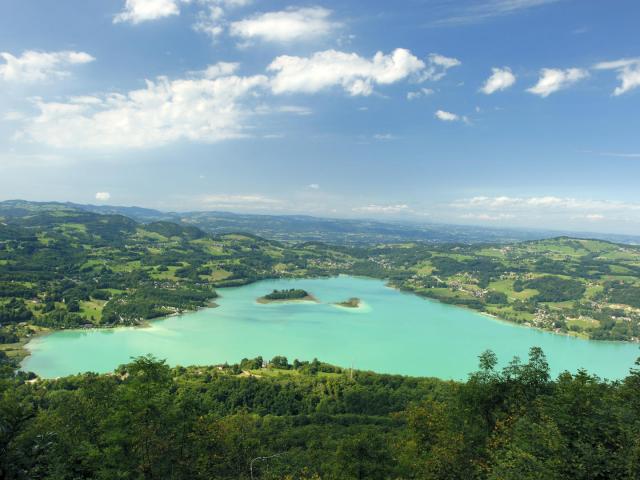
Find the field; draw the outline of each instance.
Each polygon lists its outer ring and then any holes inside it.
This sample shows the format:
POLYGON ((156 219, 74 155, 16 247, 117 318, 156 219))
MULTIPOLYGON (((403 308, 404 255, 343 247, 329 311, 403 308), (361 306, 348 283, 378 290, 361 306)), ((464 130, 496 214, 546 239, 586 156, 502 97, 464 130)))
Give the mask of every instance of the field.
POLYGON ((142 224, 121 215, 103 215, 67 208, 34 208, 18 212, 0 209, 0 345, 14 357, 26 340, 42 329, 85 328, 140 324, 152 318, 205 306, 215 299, 217 287, 242 285, 265 278, 296 278, 350 274, 386 279, 394 287, 445 302, 488 313, 523 325, 594 339, 637 341, 640 336, 640 247, 565 237, 500 245, 401 243, 366 246, 328 245, 316 242, 289 243, 267 240, 247 233, 209 234, 195 227, 165 222, 142 224))

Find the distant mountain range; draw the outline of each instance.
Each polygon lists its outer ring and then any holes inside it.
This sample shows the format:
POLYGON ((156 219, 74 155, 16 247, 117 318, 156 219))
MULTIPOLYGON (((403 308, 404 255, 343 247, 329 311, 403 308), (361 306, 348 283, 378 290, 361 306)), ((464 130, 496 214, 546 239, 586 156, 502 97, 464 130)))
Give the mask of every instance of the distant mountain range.
POLYGON ((325 218, 302 215, 271 215, 243 214, 216 211, 168 212, 133 206, 87 205, 65 202, 33 202, 21 200, 0 201, 0 218, 15 215, 21 216, 30 211, 64 209, 80 210, 103 214, 122 215, 143 223, 166 221, 197 227, 212 233, 243 232, 281 241, 316 241, 337 244, 363 244, 417 241, 436 243, 473 243, 496 242, 505 243, 563 236, 606 240, 619 243, 640 244, 640 236, 583 232, 487 227, 431 223, 426 224, 396 221, 381 221, 362 219, 345 219, 325 218))

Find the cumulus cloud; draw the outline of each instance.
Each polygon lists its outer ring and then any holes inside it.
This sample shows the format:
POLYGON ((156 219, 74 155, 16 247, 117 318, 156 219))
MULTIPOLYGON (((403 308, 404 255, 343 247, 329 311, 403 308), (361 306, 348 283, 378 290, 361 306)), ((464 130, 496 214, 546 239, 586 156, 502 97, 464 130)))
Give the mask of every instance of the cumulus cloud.
POLYGON ((548 196, 515 197, 507 196, 476 196, 476 197, 458 200, 448 206, 465 213, 459 216, 462 218, 482 220, 499 220, 511 218, 515 218, 526 221, 537 219, 556 222, 560 225, 567 220, 586 220, 591 222, 606 220, 631 221, 640 221, 640 203, 605 200, 584 199, 568 197, 548 196))
MULTIPOLYGON (((374 86, 391 84, 408 79, 419 81, 428 70, 427 64, 405 49, 397 49, 387 55, 379 51, 370 60, 356 54, 330 50, 316 53, 309 57, 279 56, 267 67, 271 76, 263 75, 242 76, 236 73, 240 65, 232 62, 221 62, 198 71, 189 71, 183 78, 173 79, 163 76, 147 81, 145 87, 125 92, 118 91, 48 100, 34 97, 33 102, 38 111, 36 115, 23 119, 21 130, 16 133, 17 139, 45 144, 51 147, 105 149, 156 147, 182 140, 190 141, 211 142, 246 136, 250 118, 272 113, 308 115, 313 112, 308 108, 295 105, 271 106, 260 100, 265 94, 312 93, 333 87, 341 87, 353 96, 367 96, 373 92, 374 86)), ((86 54, 72 52, 69 58, 77 63, 87 61, 86 54)), ((433 61, 441 65, 454 65, 456 61, 443 57, 433 61)), ((422 94, 427 94, 428 89, 421 89, 422 94)))
POLYGON ((180 0, 125 0, 124 10, 115 16, 113 22, 116 23, 126 22, 136 24, 147 21, 152 21, 171 16, 178 15, 180 12, 178 4, 180 0))
POLYGON ((442 121, 451 122, 461 120, 461 117, 457 114, 442 110, 437 110, 434 115, 436 118, 442 121))
POLYGON ((538 82, 532 87, 526 90, 529 92, 540 96, 544 98, 557 91, 568 87, 585 78, 589 75, 586 70, 577 68, 561 69, 553 69, 545 68, 540 71, 540 76, 538 82))
POLYGON ((0 52, 0 57, 6 62, 0 65, 0 79, 7 82, 22 83, 35 83, 68 76, 70 73, 67 68, 74 65, 85 64, 95 60, 96 59, 86 52, 70 51, 44 52, 30 50, 17 57, 7 52, 0 52))
POLYGON ((95 195, 96 200, 101 201, 108 201, 111 197, 110 193, 108 192, 97 192, 95 195))
POLYGON ((434 90, 430 88, 419 88, 421 89, 415 91, 411 91, 407 93, 407 100, 413 100, 434 94, 434 90))
POLYGON ((291 8, 281 11, 261 13, 245 19, 231 23, 229 31, 231 35, 247 41, 260 40, 271 42, 285 42, 307 40, 326 36, 339 27, 340 23, 330 20, 331 10, 320 7, 306 7, 304 8, 291 8))
POLYGON ((229 71, 229 67, 215 66, 206 70, 199 77, 171 80, 166 77, 159 77, 155 81, 147 80, 145 88, 131 91, 124 94, 116 92, 94 96, 70 98, 63 102, 48 102, 36 100, 39 115, 29 121, 22 132, 26 138, 54 147, 97 148, 128 148, 154 147, 181 140, 212 142, 244 136, 245 119, 254 112, 246 103, 252 99, 258 90, 269 86, 267 77, 260 75, 246 77, 223 74, 229 71), (222 72, 220 76, 211 74, 222 72))
POLYGON ((594 68, 600 70, 615 70, 617 73, 617 78, 620 80, 621 84, 613 90, 613 95, 618 96, 627 92, 640 86, 640 58, 632 58, 606 62, 602 62, 595 65, 594 68))
MULTIPOLYGON (((214 40, 227 30, 228 22, 226 19, 227 10, 234 8, 246 6, 252 2, 252 0, 198 0, 198 4, 202 5, 204 8, 199 11, 196 16, 196 21, 193 25, 193 29, 198 32, 203 33, 209 36, 214 40)), ((192 0, 181 0, 188 3, 192 0)))
POLYGON ((444 77, 449 69, 459 66, 462 64, 460 60, 452 57, 447 57, 443 55, 435 53, 428 54, 426 68, 421 72, 420 79, 422 81, 430 80, 433 81, 438 81, 444 77))
POLYGON ((201 76, 208 79, 214 79, 219 77, 228 76, 234 74, 239 68, 240 64, 235 62, 219 62, 209 66, 205 69, 200 71, 196 71, 188 72, 192 75, 197 77, 201 76))
POLYGON ((502 68, 492 68, 492 75, 488 78, 480 89, 481 92, 487 95, 493 94, 493 93, 504 90, 512 86, 516 82, 516 78, 509 67, 502 68))
POLYGON ((352 96, 366 96, 372 93, 375 85, 388 85, 424 73, 426 66, 424 62, 412 54, 409 50, 398 48, 388 55, 378 51, 371 60, 362 57, 355 53, 349 53, 333 50, 318 52, 309 57, 301 57, 284 55, 277 57, 267 69, 275 74, 271 81, 271 87, 274 94, 293 93, 313 93, 339 85, 352 96))
POLYGON ((356 212, 365 213, 378 213, 383 214, 408 213, 412 211, 409 206, 405 204, 377 205, 379 204, 369 204, 369 205, 358 207, 353 208, 352 211, 356 212))
POLYGON ((193 29, 197 32, 203 33, 214 39, 223 33, 225 29, 223 20, 225 13, 223 8, 217 4, 211 4, 204 10, 198 12, 196 21, 193 26, 193 29))

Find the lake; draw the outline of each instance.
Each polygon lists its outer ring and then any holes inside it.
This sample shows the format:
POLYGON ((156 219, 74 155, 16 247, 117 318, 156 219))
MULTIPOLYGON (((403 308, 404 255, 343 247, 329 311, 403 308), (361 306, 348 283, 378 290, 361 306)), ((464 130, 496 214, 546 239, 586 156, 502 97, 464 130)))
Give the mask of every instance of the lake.
POLYGON ((317 359, 344 367, 419 376, 434 376, 447 379, 462 379, 477 368, 477 356, 486 349, 494 350, 503 366, 516 354, 525 360, 530 346, 541 346, 547 356, 554 375, 564 370, 574 372, 581 368, 609 379, 624 378, 640 353, 638 344, 589 341, 540 331, 499 321, 472 311, 443 304, 389 288, 380 280, 341 276, 322 279, 268 280, 241 287, 220 289, 219 306, 155 321, 149 327, 61 331, 34 339, 26 346, 32 354, 23 361, 22 368, 50 378, 86 371, 108 372, 135 356, 150 353, 175 365, 233 363, 260 355, 267 359, 279 355, 306 360, 317 359), (255 299, 273 290, 285 288, 303 288, 313 295, 321 302, 258 304, 255 299), (361 308, 351 309, 332 305, 355 296, 362 300, 361 308))

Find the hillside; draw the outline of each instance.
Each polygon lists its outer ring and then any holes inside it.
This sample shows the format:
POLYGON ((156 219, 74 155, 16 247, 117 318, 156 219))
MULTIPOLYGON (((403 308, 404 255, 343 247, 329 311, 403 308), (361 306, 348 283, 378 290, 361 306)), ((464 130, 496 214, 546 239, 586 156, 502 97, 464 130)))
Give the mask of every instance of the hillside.
POLYGON ((316 217, 307 215, 274 215, 244 214, 216 211, 164 212, 148 208, 49 202, 30 202, 18 200, 0 202, 0 216, 13 212, 20 214, 30 211, 57 209, 70 209, 102 214, 123 215, 142 223, 164 221, 193 226, 214 234, 246 232, 268 239, 291 242, 303 242, 314 241, 345 245, 370 245, 384 243, 416 241, 430 243, 507 243, 541 239, 563 235, 579 238, 594 238, 621 243, 640 244, 640 236, 598 233, 563 232, 540 229, 524 229, 400 221, 386 221, 366 219, 345 219, 316 217))
POLYGON ((310 362, 288 361, 285 357, 246 359, 235 365, 171 367, 151 357, 140 357, 106 375, 85 374, 53 380, 0 379, 0 477, 9 479, 70 478, 203 479, 293 479, 308 480, 381 479, 585 479, 637 479, 640 420, 640 371, 634 370, 621 382, 609 383, 582 371, 551 379, 544 353, 533 347, 526 364, 515 360, 502 370, 496 369, 496 357, 489 351, 480 357, 480 370, 461 383, 341 369, 315 360, 310 362))
POLYGON ((0 347, 11 356, 23 356, 22 344, 33 335, 46 329, 104 327, 139 324, 156 317, 210 305, 216 296, 216 288, 243 284, 265 278, 323 276, 344 273, 387 279, 392 286, 445 302, 479 310, 525 325, 596 339, 637 340, 640 334, 640 248, 595 240, 560 238, 505 245, 483 245, 400 243, 362 247, 330 246, 319 243, 286 244, 247 234, 232 233, 213 236, 196 227, 162 221, 142 224, 122 215, 101 215, 62 205, 52 209, 18 207, 1 213, 0 238, 0 347))
POLYGON ((449 246, 433 247, 409 246, 405 249, 384 247, 378 248, 379 254, 370 258, 389 269, 403 272, 399 280, 391 280, 398 287, 448 303, 454 303, 490 313, 500 318, 535 327, 561 332, 568 332, 594 339, 623 340, 637 340, 640 335, 640 247, 615 244, 598 240, 575 239, 562 237, 500 246, 449 246))

